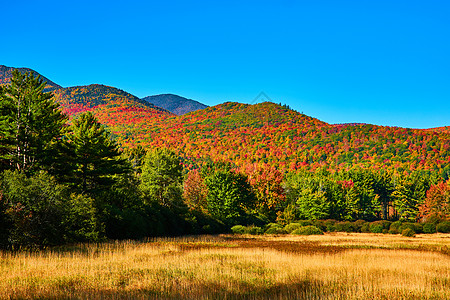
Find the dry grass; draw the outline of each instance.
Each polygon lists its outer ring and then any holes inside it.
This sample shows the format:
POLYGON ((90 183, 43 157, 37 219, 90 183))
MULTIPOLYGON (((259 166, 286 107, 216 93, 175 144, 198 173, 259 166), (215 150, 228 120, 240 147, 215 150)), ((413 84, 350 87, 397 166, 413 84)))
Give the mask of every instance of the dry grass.
POLYGON ((419 235, 415 238, 372 234, 329 234, 322 236, 268 236, 252 236, 237 238, 233 236, 203 237, 153 240, 145 243, 131 242, 120 242, 95 245, 80 245, 32 253, 0 253, 0 298, 5 299, 41 298, 50 299, 233 299, 437 299, 450 299, 450 235, 419 235))

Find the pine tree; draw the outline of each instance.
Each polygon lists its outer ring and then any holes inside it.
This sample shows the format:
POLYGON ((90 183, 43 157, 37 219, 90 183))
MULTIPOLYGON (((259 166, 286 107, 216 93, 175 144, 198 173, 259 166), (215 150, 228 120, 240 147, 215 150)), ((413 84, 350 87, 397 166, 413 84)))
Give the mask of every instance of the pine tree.
POLYGON ((100 124, 92 113, 88 112, 80 115, 77 119, 73 120, 73 124, 71 127, 71 132, 68 143, 74 154, 74 158, 73 162, 74 166, 72 181, 82 192, 93 193, 106 189, 114 183, 113 175, 122 174, 128 171, 126 164, 124 159, 119 158, 120 154, 116 143, 110 138, 110 134, 105 130, 104 126, 100 124))
POLYGON ((65 125, 67 118, 59 108, 58 104, 54 102, 52 94, 43 92, 46 84, 40 76, 35 77, 31 72, 23 74, 15 69, 10 84, 0 90, 0 138, 1 142, 0 155, 4 168, 15 169, 20 171, 31 172, 41 168, 50 168, 55 158, 54 152, 55 146, 60 140, 63 134, 65 125))

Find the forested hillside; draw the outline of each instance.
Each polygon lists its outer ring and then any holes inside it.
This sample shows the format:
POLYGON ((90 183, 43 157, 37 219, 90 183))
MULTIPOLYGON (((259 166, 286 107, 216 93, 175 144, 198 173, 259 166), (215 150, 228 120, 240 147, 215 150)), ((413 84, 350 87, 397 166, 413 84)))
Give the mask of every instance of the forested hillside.
MULTIPOLYGON (((38 75, 43 76, 31 69, 27 68, 19 68, 9 67, 2 65, 0 65, 0 85, 3 85, 8 84, 11 82, 12 72, 13 70, 17 70, 22 73, 30 72, 34 74, 36 76, 38 75)), ((49 91, 62 87, 47 78, 43 77, 44 81, 48 82, 47 83, 45 87, 44 91, 49 91)))
POLYGON ((366 124, 352 125, 331 125, 274 103, 265 103, 250 105, 235 103, 226 103, 178 117, 148 120, 148 126, 144 127, 137 124, 119 125, 117 131, 128 133, 119 137, 125 145, 132 146, 136 144, 153 147, 165 146, 174 149, 184 157, 195 158, 207 156, 217 160, 228 160, 240 166, 256 162, 265 163, 286 171, 309 167, 314 169, 321 166, 337 169, 341 169, 356 165, 363 167, 389 168, 401 171, 446 169, 450 158, 450 140, 447 131, 423 130, 378 126, 366 124))
MULTIPOLYGON (((336 169, 344 169, 354 165, 365 167, 386 168, 404 172, 415 170, 445 170, 450 160, 450 149, 449 132, 447 127, 423 130, 362 124, 340 124, 332 125, 292 110, 285 106, 272 103, 264 103, 251 105, 229 102, 178 116, 150 103, 151 99, 171 102, 161 95, 141 99, 117 88, 95 84, 86 86, 62 88, 51 82, 47 84, 56 88, 53 92, 55 99, 70 117, 86 111, 92 111, 102 123, 108 126, 118 139, 119 143, 126 147, 133 147, 140 145, 147 147, 167 147, 174 150, 187 160, 193 163, 200 158, 207 157, 217 160, 225 160, 242 167, 256 162, 268 164, 284 171, 325 166, 336 169)), ((11 68, 3 67, 7 72, 0 73, 0 82, 8 82, 11 68)), ((174 94, 169 100, 180 100, 174 94)))

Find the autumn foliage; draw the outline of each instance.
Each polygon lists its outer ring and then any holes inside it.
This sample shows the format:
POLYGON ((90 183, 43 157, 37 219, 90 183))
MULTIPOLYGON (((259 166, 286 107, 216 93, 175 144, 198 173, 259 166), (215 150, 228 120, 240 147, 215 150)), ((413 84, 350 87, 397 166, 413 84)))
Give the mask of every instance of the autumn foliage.
POLYGON ((426 195, 426 199, 419 209, 419 217, 424 221, 433 220, 443 220, 450 219, 450 180, 446 182, 440 182, 436 184, 431 186, 426 195))

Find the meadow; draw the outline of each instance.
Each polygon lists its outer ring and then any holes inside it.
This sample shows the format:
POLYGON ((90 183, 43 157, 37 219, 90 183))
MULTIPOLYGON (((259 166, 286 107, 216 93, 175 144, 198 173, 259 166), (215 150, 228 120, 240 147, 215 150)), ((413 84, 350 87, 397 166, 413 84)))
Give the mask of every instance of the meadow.
POLYGON ((360 233, 329 233, 316 236, 268 235, 259 236, 241 235, 226 235, 152 239, 147 241, 121 241, 97 244, 81 244, 34 251, 0 252, 0 298, 5 299, 229 299, 450 299, 450 234, 421 234, 411 238, 395 235, 360 233))

